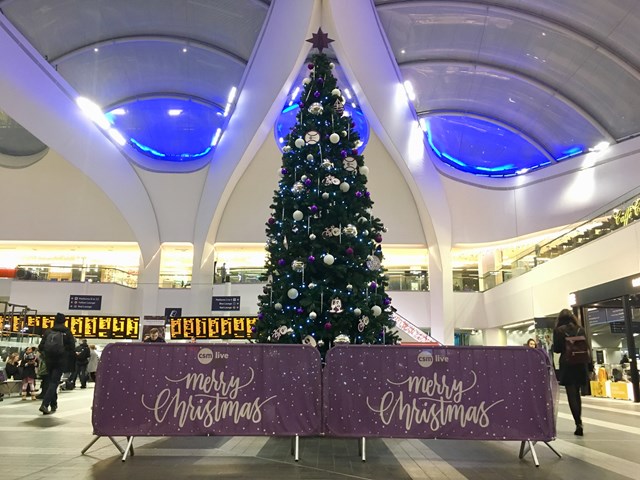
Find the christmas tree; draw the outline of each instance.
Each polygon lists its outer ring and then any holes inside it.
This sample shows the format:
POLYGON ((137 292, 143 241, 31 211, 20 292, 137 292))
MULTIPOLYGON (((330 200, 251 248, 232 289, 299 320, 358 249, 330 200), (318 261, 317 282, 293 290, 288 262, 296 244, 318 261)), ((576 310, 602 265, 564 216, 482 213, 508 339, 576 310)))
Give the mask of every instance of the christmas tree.
POLYGON ((390 307, 391 301, 385 291, 388 284, 381 262, 383 258, 381 246, 384 225, 372 213, 373 202, 366 187, 368 170, 357 148, 359 137, 349 116, 344 114, 344 99, 331 70, 334 66, 322 51, 331 40, 320 29, 311 42, 319 51, 308 64, 308 76, 304 78, 296 124, 287 137, 282 156, 281 177, 271 205, 272 213, 266 224, 267 243, 266 278, 267 284, 259 298, 259 313, 255 331, 257 341, 275 343, 308 343, 318 347, 323 353, 334 344, 340 342, 362 344, 396 343, 398 335, 390 330, 394 325, 390 307))

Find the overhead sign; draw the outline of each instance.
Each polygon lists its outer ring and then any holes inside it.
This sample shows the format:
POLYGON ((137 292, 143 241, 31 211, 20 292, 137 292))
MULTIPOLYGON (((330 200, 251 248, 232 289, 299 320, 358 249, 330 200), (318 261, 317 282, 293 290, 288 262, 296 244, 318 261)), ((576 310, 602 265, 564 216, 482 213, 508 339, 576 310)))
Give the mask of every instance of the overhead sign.
POLYGON ((212 296, 212 311, 240 311, 240 296, 212 296))
POLYGON ((170 327, 171 339, 222 339, 226 340, 241 339, 251 339, 253 336, 253 327, 257 320, 257 316, 215 316, 211 317, 194 317, 170 318, 170 327))
MULTIPOLYGON (((86 316, 66 315, 66 324, 70 329, 75 338, 123 339, 138 339, 139 335, 139 327, 140 319, 136 316, 86 316)), ((55 315, 29 315, 24 318, 18 315, 14 315, 11 321, 10 327, 10 331, 15 332, 26 332, 39 335, 46 329, 53 327, 54 323, 55 315)))
POLYGON ((68 310, 101 310, 102 295, 70 295, 69 304, 68 310))

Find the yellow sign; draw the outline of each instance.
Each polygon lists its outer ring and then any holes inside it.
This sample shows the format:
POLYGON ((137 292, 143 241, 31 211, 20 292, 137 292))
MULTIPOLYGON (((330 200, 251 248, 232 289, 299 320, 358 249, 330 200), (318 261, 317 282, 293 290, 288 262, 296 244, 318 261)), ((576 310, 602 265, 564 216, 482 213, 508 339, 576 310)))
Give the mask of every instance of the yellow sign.
POLYGON ((253 327, 257 320, 257 316, 245 316, 241 317, 223 316, 215 316, 213 317, 190 317, 172 318, 170 322, 170 333, 172 339, 189 339, 193 338, 200 339, 249 339, 253 337, 253 327))
MULTIPOLYGON (((139 335, 139 317, 119 316, 84 316, 68 315, 66 324, 70 329, 75 338, 123 339, 138 339, 139 335)), ((45 330, 52 327, 54 323, 55 315, 28 315, 23 322, 23 317, 18 315, 14 315, 11 321, 10 332, 26 332, 34 334, 40 334, 45 330)))
POLYGON ((628 387, 626 382, 611 382, 610 386, 612 398, 617 399, 629 400, 628 391, 628 387))
POLYGON ((634 218, 640 218, 640 198, 635 200, 633 204, 626 208, 627 209, 617 211, 613 213, 613 218, 616 224, 620 226, 626 226, 634 218))

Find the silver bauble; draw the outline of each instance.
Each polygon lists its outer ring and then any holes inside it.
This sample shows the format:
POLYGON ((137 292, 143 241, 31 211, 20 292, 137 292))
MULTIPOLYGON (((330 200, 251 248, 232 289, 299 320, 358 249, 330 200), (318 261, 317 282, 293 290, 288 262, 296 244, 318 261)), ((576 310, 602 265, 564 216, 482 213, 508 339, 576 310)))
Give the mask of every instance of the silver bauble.
POLYGON ((308 111, 313 115, 321 115, 323 112, 323 105, 319 102, 314 102, 309 106, 308 111))

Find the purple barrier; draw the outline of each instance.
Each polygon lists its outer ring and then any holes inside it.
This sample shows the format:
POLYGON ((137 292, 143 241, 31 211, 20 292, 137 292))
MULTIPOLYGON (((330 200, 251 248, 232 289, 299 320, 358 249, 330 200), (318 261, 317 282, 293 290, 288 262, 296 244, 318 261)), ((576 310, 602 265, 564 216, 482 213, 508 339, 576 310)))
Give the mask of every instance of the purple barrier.
POLYGON ((326 435, 344 437, 383 437, 539 441, 549 441, 555 438, 554 398, 557 388, 548 357, 542 350, 522 347, 430 347, 384 346, 337 346, 328 352, 323 373, 323 395, 324 429, 326 435))
POLYGON ((92 422, 95 434, 101 436, 159 436, 232 435, 307 436, 320 434, 321 425, 321 374, 320 357, 316 349, 302 345, 168 344, 108 344, 101 357, 93 404, 92 422))

